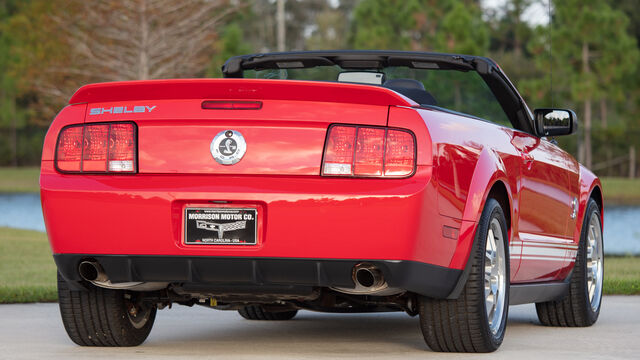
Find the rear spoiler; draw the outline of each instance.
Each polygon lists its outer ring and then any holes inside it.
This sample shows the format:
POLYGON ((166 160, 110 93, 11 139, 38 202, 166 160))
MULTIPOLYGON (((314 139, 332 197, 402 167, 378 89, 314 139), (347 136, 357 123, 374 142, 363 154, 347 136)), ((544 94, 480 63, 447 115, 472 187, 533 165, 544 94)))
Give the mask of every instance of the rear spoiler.
POLYGON ((251 79, 179 79, 177 80, 155 80, 118 82, 91 84, 81 87, 69 100, 70 104, 84 103, 147 100, 194 99, 270 100, 314 101, 321 102, 347 103, 392 106, 417 106, 418 104, 404 96, 384 87, 378 86, 330 82, 285 80, 251 79))

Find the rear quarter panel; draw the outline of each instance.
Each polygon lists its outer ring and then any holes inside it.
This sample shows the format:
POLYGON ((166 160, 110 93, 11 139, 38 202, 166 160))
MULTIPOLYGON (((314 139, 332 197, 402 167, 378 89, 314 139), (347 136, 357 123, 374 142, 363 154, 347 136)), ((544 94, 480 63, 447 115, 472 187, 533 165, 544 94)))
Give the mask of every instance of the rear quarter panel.
MULTIPOLYGON (((517 218, 518 205, 517 198, 512 194, 517 194, 519 188, 520 158, 511 144, 514 130, 481 120, 422 108, 416 112, 422 117, 427 126, 431 141, 432 153, 431 162, 434 166, 434 185, 437 189, 437 211, 443 216, 460 221, 460 229, 455 252, 448 266, 456 268, 464 268, 472 246, 476 227, 490 189, 496 182, 501 181, 506 187, 511 205, 511 219, 517 218)), ((519 264, 519 248, 512 250, 511 275, 516 274, 519 264)), ((518 224, 510 224, 510 239, 518 224)), ((395 109, 392 109, 390 118, 393 119, 395 109)))

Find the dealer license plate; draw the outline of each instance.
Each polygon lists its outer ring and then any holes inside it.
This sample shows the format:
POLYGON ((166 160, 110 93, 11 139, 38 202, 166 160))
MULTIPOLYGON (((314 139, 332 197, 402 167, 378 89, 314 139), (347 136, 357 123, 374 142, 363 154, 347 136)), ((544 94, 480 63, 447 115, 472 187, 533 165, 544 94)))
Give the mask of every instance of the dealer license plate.
POLYGON ((186 208, 184 216, 185 232, 185 244, 206 245, 256 245, 257 221, 257 210, 253 208, 186 208))

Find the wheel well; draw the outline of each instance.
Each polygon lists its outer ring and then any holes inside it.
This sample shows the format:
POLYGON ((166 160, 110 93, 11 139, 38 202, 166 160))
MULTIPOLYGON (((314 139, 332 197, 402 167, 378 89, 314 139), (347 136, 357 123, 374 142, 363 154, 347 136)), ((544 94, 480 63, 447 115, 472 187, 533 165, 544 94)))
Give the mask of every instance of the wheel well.
POLYGON ((501 181, 496 181, 493 185, 488 195, 487 199, 491 198, 495 199, 499 203, 503 210, 507 223, 507 228, 510 229, 511 227, 511 209, 509 197, 506 188, 505 184, 501 181))
POLYGON ((596 202, 598 206, 599 210, 602 215, 603 211, 603 201, 602 192, 599 186, 595 186, 590 195, 590 198, 593 198, 596 202))

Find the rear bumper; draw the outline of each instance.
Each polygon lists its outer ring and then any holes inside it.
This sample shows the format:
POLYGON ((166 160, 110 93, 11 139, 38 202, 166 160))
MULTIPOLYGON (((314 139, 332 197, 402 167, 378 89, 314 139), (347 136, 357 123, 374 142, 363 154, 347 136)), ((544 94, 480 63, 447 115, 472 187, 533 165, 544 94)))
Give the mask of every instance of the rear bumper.
POLYGON ((61 274, 67 281, 74 282, 82 281, 77 270, 81 261, 90 258, 100 263, 111 282, 167 282, 191 285, 234 286, 250 287, 258 291, 263 287, 286 285, 353 288, 352 270, 355 265, 366 262, 379 268, 390 287, 403 289, 415 293, 434 298, 447 298, 457 284, 462 271, 413 261, 362 260, 265 258, 192 257, 182 256, 135 256, 113 255, 57 254, 53 256, 61 274))
POLYGON ((189 256, 209 256, 214 257, 403 260, 461 269, 465 262, 454 261, 454 257, 466 258, 468 251, 466 242, 473 234, 465 230, 465 222, 440 215, 437 206, 436 186, 432 182, 432 166, 419 166, 414 176, 404 179, 357 179, 292 176, 238 176, 203 174, 138 174, 129 176, 67 175, 55 172, 51 161, 42 161, 40 182, 42 205, 48 237, 54 254, 189 256), (258 209, 257 245, 249 246, 184 244, 183 209, 192 206, 254 207, 258 209), (460 229, 460 239, 443 237, 444 225, 460 229))

